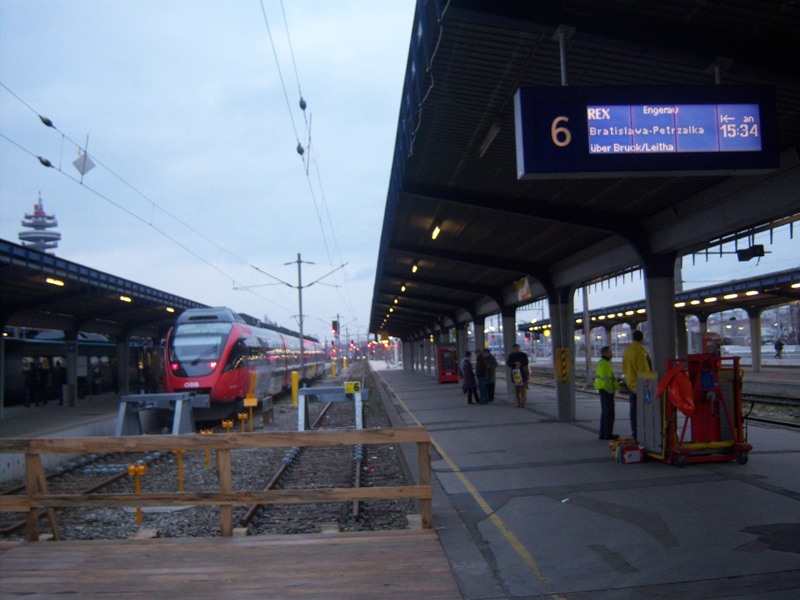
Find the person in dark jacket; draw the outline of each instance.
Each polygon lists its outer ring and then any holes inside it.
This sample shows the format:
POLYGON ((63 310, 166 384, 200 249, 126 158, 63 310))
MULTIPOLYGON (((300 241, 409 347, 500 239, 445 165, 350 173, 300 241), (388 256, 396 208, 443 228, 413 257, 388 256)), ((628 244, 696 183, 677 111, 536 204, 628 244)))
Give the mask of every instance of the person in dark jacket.
POLYGON ((471 360, 471 352, 467 351, 461 362, 461 371, 463 382, 463 391, 467 394, 468 404, 479 403, 479 399, 477 391, 477 382, 471 360))
POLYGON ((498 364, 497 360, 488 348, 483 349, 483 356, 486 363, 487 373, 487 381, 486 385, 487 389, 488 402, 494 402, 496 375, 496 371, 498 364))
POLYGON ((483 352, 476 352, 476 358, 475 373, 477 381, 477 387, 479 400, 480 404, 484 404, 488 403, 488 390, 487 386, 488 376, 488 367, 485 356, 483 352))

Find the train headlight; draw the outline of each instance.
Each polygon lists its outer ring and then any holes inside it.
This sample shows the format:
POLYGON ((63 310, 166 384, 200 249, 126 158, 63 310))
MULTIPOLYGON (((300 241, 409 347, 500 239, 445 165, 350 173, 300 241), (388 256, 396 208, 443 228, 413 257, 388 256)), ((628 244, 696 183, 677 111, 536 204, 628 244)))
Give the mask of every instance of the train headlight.
POLYGON ((216 362, 218 361, 212 361, 208 364, 210 364, 210 368, 213 370, 215 369, 218 363, 216 362))

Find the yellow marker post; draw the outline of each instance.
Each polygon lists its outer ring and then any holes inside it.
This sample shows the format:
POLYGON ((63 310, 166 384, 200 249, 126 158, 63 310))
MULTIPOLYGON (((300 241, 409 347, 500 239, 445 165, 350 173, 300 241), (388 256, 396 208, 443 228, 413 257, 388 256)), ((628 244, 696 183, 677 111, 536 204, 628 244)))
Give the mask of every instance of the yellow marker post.
POLYGON ((343 371, 346 371, 347 369, 347 358, 345 355, 342 360, 343 360, 343 371))
MULTIPOLYGON (((257 380, 257 374, 251 371, 248 391, 244 399, 243 404, 244 408, 249 408, 250 427, 251 433, 254 429, 253 418, 253 408, 258 405, 258 399, 255 393, 255 391, 257 380)), ((242 430, 244 433, 244 426, 242 430)))
POLYGON ((336 361, 334 357, 331 361, 331 377, 334 378, 336 377, 336 361))
MULTIPOLYGON (((130 463, 128 466, 128 475, 134 477, 135 485, 135 492, 137 495, 141 493, 141 478, 147 471, 147 465, 143 463, 130 463)), ((142 515, 141 506, 136 506, 136 525, 141 527, 142 519, 142 515)))
POLYGON ((292 406, 296 407, 298 403, 299 377, 299 373, 296 371, 291 371, 291 388, 292 406))
POLYGON ((222 420, 221 424, 222 428, 226 430, 226 433, 230 433, 230 432, 233 427, 233 420, 231 419, 224 419, 226 420, 222 420))
MULTIPOLYGON (((210 467, 210 449, 206 447, 205 454, 205 460, 206 468, 209 469, 210 467)), ((199 434, 205 435, 209 435, 213 434, 213 429, 201 429, 199 434)))
POLYGON ((241 424, 241 428, 242 432, 245 432, 245 424, 248 417, 248 413, 246 412, 238 412, 237 414, 237 418, 238 418, 241 424))

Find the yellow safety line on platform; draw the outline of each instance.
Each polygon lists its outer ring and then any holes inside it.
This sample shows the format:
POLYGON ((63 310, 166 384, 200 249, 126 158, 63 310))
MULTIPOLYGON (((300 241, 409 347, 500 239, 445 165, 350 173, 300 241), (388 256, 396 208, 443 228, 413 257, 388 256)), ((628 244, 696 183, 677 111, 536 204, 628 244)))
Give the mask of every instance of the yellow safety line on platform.
MULTIPOLYGON (((541 571, 536 561, 518 538, 506 526, 504 522, 481 495, 468 478, 437 442, 435 438, 431 433, 431 443, 461 482, 505 539, 541 582, 545 584, 552 583, 541 571)), ((385 384, 392 394, 419 428, 424 426, 404 402, 383 378, 385 384)), ((547 594, 555 600, 564 600, 562 596, 555 593, 547 594)))

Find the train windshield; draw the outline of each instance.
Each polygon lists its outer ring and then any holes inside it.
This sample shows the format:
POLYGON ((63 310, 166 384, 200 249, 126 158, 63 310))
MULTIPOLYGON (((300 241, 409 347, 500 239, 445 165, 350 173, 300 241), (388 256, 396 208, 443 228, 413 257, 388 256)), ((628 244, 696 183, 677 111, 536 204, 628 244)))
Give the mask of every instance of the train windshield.
POLYGON ((169 348, 169 367, 174 375, 185 377, 197 377, 207 375, 214 371, 218 364, 227 339, 232 327, 232 323, 186 323, 178 325, 170 339, 169 348))

